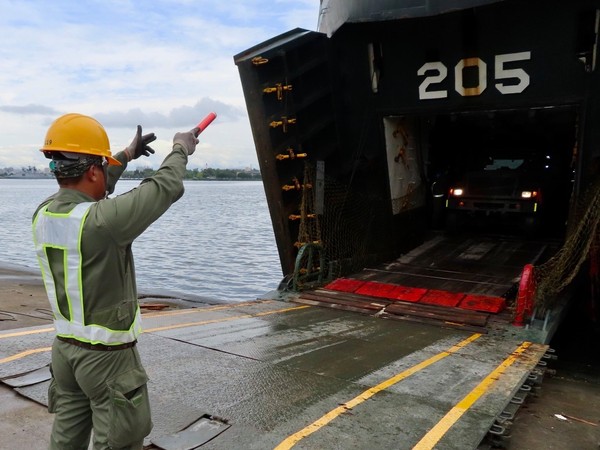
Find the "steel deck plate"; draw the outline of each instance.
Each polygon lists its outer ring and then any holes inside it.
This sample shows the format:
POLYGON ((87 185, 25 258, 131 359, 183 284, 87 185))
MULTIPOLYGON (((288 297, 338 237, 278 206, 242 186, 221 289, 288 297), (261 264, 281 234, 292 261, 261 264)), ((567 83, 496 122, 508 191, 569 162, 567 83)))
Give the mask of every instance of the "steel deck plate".
MULTIPOLYGON (((411 448, 455 406, 509 357, 521 343, 516 339, 497 339, 458 330, 384 320, 360 314, 274 301, 252 303, 145 314, 143 321, 145 332, 139 339, 139 350, 150 379, 149 388, 155 426, 147 441, 178 433, 207 412, 224 420, 230 427, 201 447, 216 449, 240 448, 257 449, 274 448, 312 423, 318 424, 313 433, 303 436, 294 448, 411 448), (341 405, 350 405, 328 422, 320 424, 320 420, 341 405)), ((474 448, 543 354, 546 347, 533 345, 501 374, 439 441, 440 448, 474 448)), ((21 373, 29 359, 49 358, 50 332, 6 337, 2 342, 5 358, 0 367, 5 374, 21 373), (34 351, 18 357, 17 352, 34 351)), ((44 404, 47 381, 21 389, 21 393, 44 404)))

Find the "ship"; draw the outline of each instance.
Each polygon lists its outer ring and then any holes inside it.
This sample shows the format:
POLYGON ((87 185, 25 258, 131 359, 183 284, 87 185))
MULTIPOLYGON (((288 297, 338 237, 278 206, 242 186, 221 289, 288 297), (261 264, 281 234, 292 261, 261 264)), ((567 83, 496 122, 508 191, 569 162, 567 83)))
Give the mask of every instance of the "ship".
MULTIPOLYGON (((595 328, 598 318, 600 275, 600 76, 598 56, 600 9, 596 1, 484 0, 429 1, 425 0, 321 0, 317 31, 297 28, 253 46, 233 57, 239 72, 279 254, 283 278, 275 297, 284 301, 356 313, 396 323, 399 329, 415 324, 480 333, 489 340, 487 356, 494 357, 506 343, 540 345, 548 352, 527 358, 539 363, 514 384, 494 420, 486 423, 487 431, 461 448, 505 447, 518 405, 535 386, 526 377, 543 378, 549 360, 557 359, 550 345, 566 318, 576 314, 577 330, 595 328)), ((403 441, 401 448, 455 448, 457 434, 429 440, 431 431, 420 441, 403 441)), ((414 394, 427 391, 431 378, 413 386, 414 394)))
MULTIPOLYGON (((600 126, 600 78, 597 59, 600 10, 597 0, 322 0, 316 31, 293 29, 234 55, 241 79, 282 270, 280 288, 251 301, 159 310, 165 298, 140 298, 144 315, 139 350, 147 372, 154 427, 144 448, 267 449, 472 449, 544 447, 548 437, 563 448, 591 448, 597 445, 596 394, 591 388, 581 404, 587 415, 573 413, 562 392, 550 418, 551 435, 538 428, 518 433, 525 406, 539 404, 559 356, 550 344, 571 311, 580 309, 578 331, 596 320, 599 287, 598 252, 600 126)), ((18 326, 0 331, 0 379, 4 404, 4 439, 13 449, 36 448, 48 441, 51 417, 30 401, 46 406, 53 326, 18 326), (15 402, 13 390, 26 400, 15 402)))
POLYGON ((598 188, 600 152, 599 106, 600 80, 597 57, 599 20, 598 5, 593 1, 353 1, 331 0, 320 3, 318 31, 295 29, 243 51, 234 58, 238 66, 282 267, 281 292, 301 293, 305 301, 359 309, 374 298, 388 305, 382 313, 397 309, 399 316, 423 303, 454 308, 453 321, 466 325, 459 310, 493 312, 512 326, 542 331, 532 339, 548 344, 577 289, 589 298, 589 311, 598 309, 598 188))

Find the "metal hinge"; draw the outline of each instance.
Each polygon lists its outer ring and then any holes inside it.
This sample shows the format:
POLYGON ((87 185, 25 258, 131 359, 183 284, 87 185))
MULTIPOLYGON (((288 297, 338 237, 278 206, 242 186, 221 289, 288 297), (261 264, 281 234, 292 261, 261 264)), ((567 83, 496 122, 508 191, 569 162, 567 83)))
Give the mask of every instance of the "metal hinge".
POLYGON ((288 159, 303 158, 307 157, 307 153, 300 153, 296 154, 293 149, 294 148, 288 148, 286 149, 288 153, 289 154, 280 154, 276 155, 276 159, 281 161, 282 160, 288 159))
POLYGON ((284 133, 287 132, 288 125, 297 123, 295 118, 287 118, 286 116, 282 116, 280 121, 273 121, 269 123, 270 127, 275 128, 281 126, 284 133))
POLYGON ((268 94, 271 93, 276 92, 277 94, 277 99, 282 101, 283 97, 283 92, 286 91, 291 91, 292 89, 292 85, 284 85, 280 83, 278 83, 273 87, 268 87, 263 89, 263 92, 268 94))

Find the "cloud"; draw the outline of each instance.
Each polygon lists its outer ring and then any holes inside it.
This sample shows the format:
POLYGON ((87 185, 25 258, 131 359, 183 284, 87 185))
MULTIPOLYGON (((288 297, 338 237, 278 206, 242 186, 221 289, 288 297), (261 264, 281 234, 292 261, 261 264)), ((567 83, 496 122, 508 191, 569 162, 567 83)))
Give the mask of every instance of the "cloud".
MULTIPOLYGON (((215 111, 219 117, 202 136, 202 155, 189 164, 241 165, 257 167, 257 160, 238 71, 232 56, 295 27, 316 29, 319 2, 315 0, 237 0, 233 3, 220 0, 155 0, 151 2, 136 0, 90 0, 75 2, 68 0, 23 0, 19 2, 0 0, 0 26, 3 42, 0 53, 3 66, 0 72, 0 167, 21 165, 46 165, 38 150, 49 124, 62 113, 77 112, 95 117, 106 126, 113 148, 121 148, 129 142, 138 123, 161 134, 157 143, 161 156, 169 151, 171 137, 175 132, 190 129, 209 112, 215 111)), ((143 162, 158 167, 159 157, 143 162)))
POLYGON ((11 113, 19 115, 58 115, 62 113, 57 110, 48 106, 33 104, 30 104, 21 106, 15 105, 6 105, 4 106, 0 105, 0 111, 11 113))
POLYGON ((215 100, 208 98, 203 98, 193 106, 180 106, 173 109, 167 114, 156 112, 145 112, 138 108, 132 109, 125 112, 120 112, 116 111, 105 113, 99 113, 93 116, 105 126, 119 128, 133 128, 138 124, 142 124, 146 127, 169 127, 185 129, 187 127, 191 128, 210 112, 217 111, 221 122, 224 120, 235 120, 245 116, 246 112, 240 108, 215 100))

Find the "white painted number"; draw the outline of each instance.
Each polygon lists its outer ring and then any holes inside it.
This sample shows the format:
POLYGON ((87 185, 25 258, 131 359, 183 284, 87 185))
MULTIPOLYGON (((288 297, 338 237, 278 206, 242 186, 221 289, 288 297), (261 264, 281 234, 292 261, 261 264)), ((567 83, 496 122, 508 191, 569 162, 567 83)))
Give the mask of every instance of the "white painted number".
POLYGON ((425 75, 427 72, 436 71, 438 75, 428 76, 426 77, 419 87, 419 99, 431 99, 446 98, 448 95, 446 90, 428 91, 427 89, 430 85, 440 83, 447 77, 447 69, 443 63, 439 62, 431 62, 424 64, 419 70, 417 75, 421 76, 425 75))
POLYGON ((487 88, 487 64, 478 58, 468 58, 460 61, 455 67, 455 90, 462 96, 478 96, 487 88), (479 78, 478 85, 474 87, 466 88, 464 87, 463 74, 463 69, 467 67, 477 67, 478 69, 479 78))
POLYGON ((501 55, 496 55, 495 60, 495 80, 517 79, 519 83, 507 85, 501 82, 495 84, 495 86, 501 94, 515 94, 523 92, 529 85, 530 81, 529 75, 522 68, 506 69, 504 68, 504 64, 509 62, 529 60, 531 59, 531 52, 522 52, 518 53, 501 55))
MULTIPOLYGON (((522 68, 505 68, 505 64, 520 61, 526 61, 531 59, 531 51, 499 55, 495 56, 494 67, 494 80, 498 81, 494 86, 502 95, 522 93, 530 85, 530 77, 522 68)), ((487 87, 487 64, 478 57, 461 59, 455 66, 454 75, 454 86, 457 93, 464 97, 480 95, 487 87), (477 66, 478 74, 478 86, 464 87, 463 69, 477 66)), ((444 82, 448 74, 447 67, 440 61, 426 63, 418 70, 417 75, 426 77, 419 86, 419 100, 448 98, 448 91, 444 89, 432 89, 433 85, 438 85, 444 82), (435 74, 426 75, 431 72, 435 74)))

